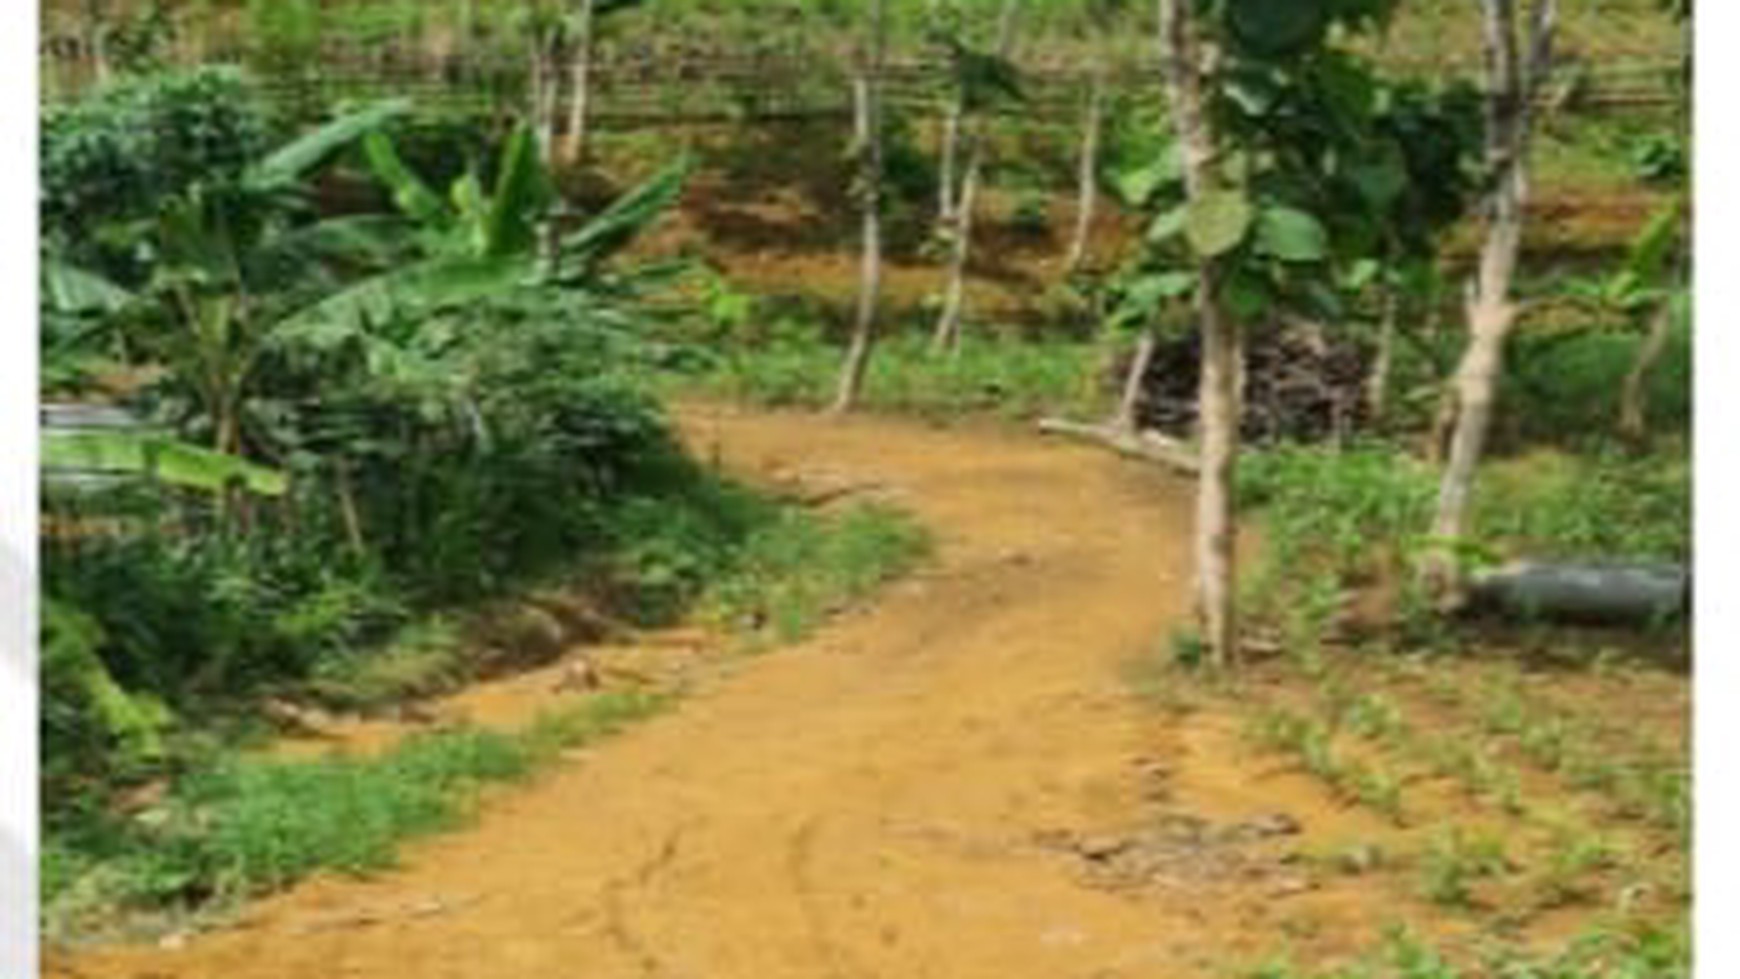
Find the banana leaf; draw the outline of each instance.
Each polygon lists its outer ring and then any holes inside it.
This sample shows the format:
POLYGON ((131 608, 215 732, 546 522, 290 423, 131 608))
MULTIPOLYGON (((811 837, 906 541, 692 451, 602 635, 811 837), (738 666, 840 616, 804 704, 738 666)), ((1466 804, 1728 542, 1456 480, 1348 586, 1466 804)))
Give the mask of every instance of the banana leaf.
POLYGON ((287 491, 287 478, 281 473, 237 457, 193 446, 165 436, 119 431, 45 432, 42 444, 43 469, 98 474, 152 476, 166 485, 215 493, 237 482, 251 492, 266 496, 280 496, 287 491))
POLYGON ((627 245, 675 203, 680 196, 690 168, 687 159, 678 162, 622 196, 578 230, 564 237, 560 247, 564 268, 591 266, 607 258, 627 245))
POLYGON ((522 124, 515 132, 507 146, 495 189, 489 203, 483 237, 483 256, 493 258, 532 251, 536 245, 537 229, 553 196, 553 190, 530 129, 522 124))
POLYGON ((102 276, 63 262, 44 258, 41 267, 41 299, 44 306, 52 312, 73 315, 96 312, 111 313, 117 311, 133 299, 132 293, 102 276))
POLYGON ((333 121, 287 144, 250 168, 245 177, 245 186, 254 191, 274 191, 292 185, 310 171, 323 164, 349 145, 386 122, 406 112, 410 107, 409 100, 399 99, 380 103, 333 121))

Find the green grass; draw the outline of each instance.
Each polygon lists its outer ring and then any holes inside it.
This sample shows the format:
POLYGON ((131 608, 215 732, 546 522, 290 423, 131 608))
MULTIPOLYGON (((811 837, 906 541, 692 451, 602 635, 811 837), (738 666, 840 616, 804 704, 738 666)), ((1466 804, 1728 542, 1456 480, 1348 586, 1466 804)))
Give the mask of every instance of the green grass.
POLYGON ((499 731, 462 727, 413 736, 377 756, 336 754, 315 760, 285 760, 231 756, 177 781, 161 802, 124 821, 109 815, 51 834, 44 861, 45 933, 52 937, 73 934, 101 924, 121 908, 190 908, 228 903, 283 887, 319 870, 363 874, 392 867, 405 840, 461 825, 472 815, 484 787, 521 781, 550 765, 564 749, 600 739, 669 705, 671 697, 641 692, 606 692, 570 709, 543 715, 521 730, 499 731))
POLYGON ((1292 965, 1282 957, 1242 974, 1248 979, 1688 979, 1691 973, 1691 941, 1687 922, 1676 928, 1631 930, 1607 926, 1594 927, 1550 951, 1527 950, 1498 942, 1487 942, 1477 948, 1444 949, 1401 928, 1393 928, 1384 942, 1351 962, 1325 968, 1309 969, 1292 965))
MULTIPOLYGON (((1093 416, 1106 408, 1093 373, 1102 351, 1088 343, 1058 341, 1035 342, 968 337, 957 355, 932 355, 924 338, 903 334, 878 344, 865 383, 861 406, 870 410, 946 419, 972 414, 993 414, 1017 420, 1054 413, 1093 416)), ((748 348, 729 347, 702 372, 671 380, 678 389, 770 407, 823 407, 832 401, 843 355, 842 349, 797 326, 777 333, 767 343, 748 348)))
POLYGON ((858 504, 838 514, 818 517, 802 510, 790 510, 748 538, 732 570, 703 599, 702 615, 720 622, 736 624, 751 623, 761 628, 760 641, 791 642, 809 633, 832 614, 865 600, 882 584, 909 571, 930 552, 931 539, 926 529, 900 510, 876 504, 858 504))

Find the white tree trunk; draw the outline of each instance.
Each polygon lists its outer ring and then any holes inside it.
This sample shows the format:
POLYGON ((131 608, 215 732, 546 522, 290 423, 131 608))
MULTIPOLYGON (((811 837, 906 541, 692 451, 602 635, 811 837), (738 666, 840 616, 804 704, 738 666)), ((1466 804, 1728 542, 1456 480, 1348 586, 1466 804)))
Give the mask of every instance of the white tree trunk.
POLYGON ((561 157, 570 165, 582 164, 588 147, 592 65, 594 56, 595 0, 579 0, 569 111, 568 128, 561 157))
POLYGON ((939 193, 938 226, 944 229, 952 229, 956 217, 957 163, 962 135, 964 110, 963 99, 957 94, 950 102, 946 110, 942 132, 939 169, 939 193))
MULTIPOLYGON (((932 351, 958 352, 965 312, 965 275, 971 256, 971 243, 975 207, 982 176, 986 141, 982 128, 982 120, 973 120, 965 139, 966 163, 958 195, 953 202, 948 276, 943 304, 932 338, 932 351)), ((1020 0, 1004 0, 999 20, 996 53, 1001 57, 1008 57, 1011 52, 1020 0)), ((968 125, 963 115, 963 128, 968 125)))
MULTIPOLYGON (((1201 464, 1195 534, 1197 603, 1203 638, 1218 665, 1231 666, 1239 660, 1236 606, 1236 527, 1233 487, 1239 442, 1243 358, 1241 328, 1219 300, 1220 268, 1212 258, 1198 261, 1197 311, 1203 340, 1199 400, 1201 464)), ((1217 140, 1203 102, 1201 54, 1192 21, 1191 0, 1159 0, 1161 47, 1171 113, 1183 152, 1187 194, 1193 199, 1215 189, 1214 163, 1217 140)))
POLYGON ((1488 204, 1486 237, 1467 308, 1471 339, 1455 378, 1455 421, 1431 533, 1435 545, 1422 567, 1428 587, 1443 606, 1458 604, 1463 596, 1463 573, 1456 547, 1467 533, 1475 478, 1487 439, 1505 345, 1517 317, 1511 294, 1522 238, 1528 187, 1527 158, 1532 130, 1531 103, 1550 73, 1551 47, 1556 17, 1556 0, 1536 0, 1531 18, 1526 61, 1518 49, 1515 0, 1482 0, 1487 70, 1487 160, 1494 184, 1488 204))
POLYGON ((865 64, 853 82, 856 138, 860 155, 859 180, 863 212, 863 232, 861 278, 855 323, 848 352, 841 374, 832 413, 841 414, 853 409, 861 393, 874 342, 881 282, 881 186, 883 161, 880 86, 884 44, 884 0, 873 0, 870 10, 870 37, 865 64))
POLYGON ((1158 347, 1158 339, 1152 328, 1144 330, 1140 337, 1127 373, 1120 401, 1111 423, 1112 427, 1133 433, 1139 426, 1138 411, 1144 382, 1158 347))
POLYGON ((1066 275, 1078 271, 1085 261, 1097 204, 1099 153, 1107 83, 1105 67, 1103 63, 1094 73, 1089 94, 1080 158, 1078 196, 1075 229, 1065 262, 1066 275))
POLYGON ((975 138, 969 150, 969 161, 956 204, 956 211, 950 227, 949 262, 943 304, 932 337, 932 350, 937 353, 958 351, 961 337, 961 325, 965 310, 965 278, 970 255, 970 245, 982 163, 979 144, 975 138))

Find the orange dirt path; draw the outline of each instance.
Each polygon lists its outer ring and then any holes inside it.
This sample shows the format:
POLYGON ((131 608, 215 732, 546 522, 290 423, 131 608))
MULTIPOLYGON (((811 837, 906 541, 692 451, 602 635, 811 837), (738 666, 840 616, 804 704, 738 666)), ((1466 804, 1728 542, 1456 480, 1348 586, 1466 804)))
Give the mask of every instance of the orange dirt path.
POLYGON ((588 979, 1093 979, 1222 975, 1228 962, 1264 955, 1283 941, 1277 915, 1286 912, 1294 951, 1336 953, 1371 937, 1387 899, 1358 889, 1297 887, 1245 850, 1162 846, 1134 873, 1120 842, 1096 846, 1092 837, 1152 822, 1157 800, 1182 804, 1211 822, 1286 812, 1317 834, 1378 832, 1357 814, 1336 809, 1300 777, 1264 771, 1213 716, 1170 718, 1131 696, 1120 667, 1157 649, 1188 609, 1190 486, 1096 450, 997 431, 934 428, 883 419, 830 420, 706 407, 683 412, 693 449, 749 476, 815 465, 886 488, 938 533, 940 553, 931 568, 892 588, 874 608, 841 618, 810 641, 755 659, 676 709, 605 742, 531 785, 496 795, 472 829, 413 844, 400 869, 368 881, 321 877, 253 906, 238 925, 173 947, 110 947, 52 961, 50 976, 335 979, 342 977, 584 977, 588 979))

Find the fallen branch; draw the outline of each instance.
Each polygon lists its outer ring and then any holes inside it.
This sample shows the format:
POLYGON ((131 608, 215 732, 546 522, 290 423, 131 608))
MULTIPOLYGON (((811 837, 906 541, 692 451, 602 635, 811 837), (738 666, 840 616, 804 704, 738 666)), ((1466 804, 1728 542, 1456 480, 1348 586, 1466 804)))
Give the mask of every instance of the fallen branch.
POLYGON ((1047 434, 1068 436, 1103 444, 1122 454, 1158 463, 1181 473, 1194 476, 1200 472, 1200 464, 1194 453, 1182 442, 1152 430, 1135 430, 1109 425, 1089 425, 1061 419, 1042 419, 1038 425, 1040 431, 1047 434))

